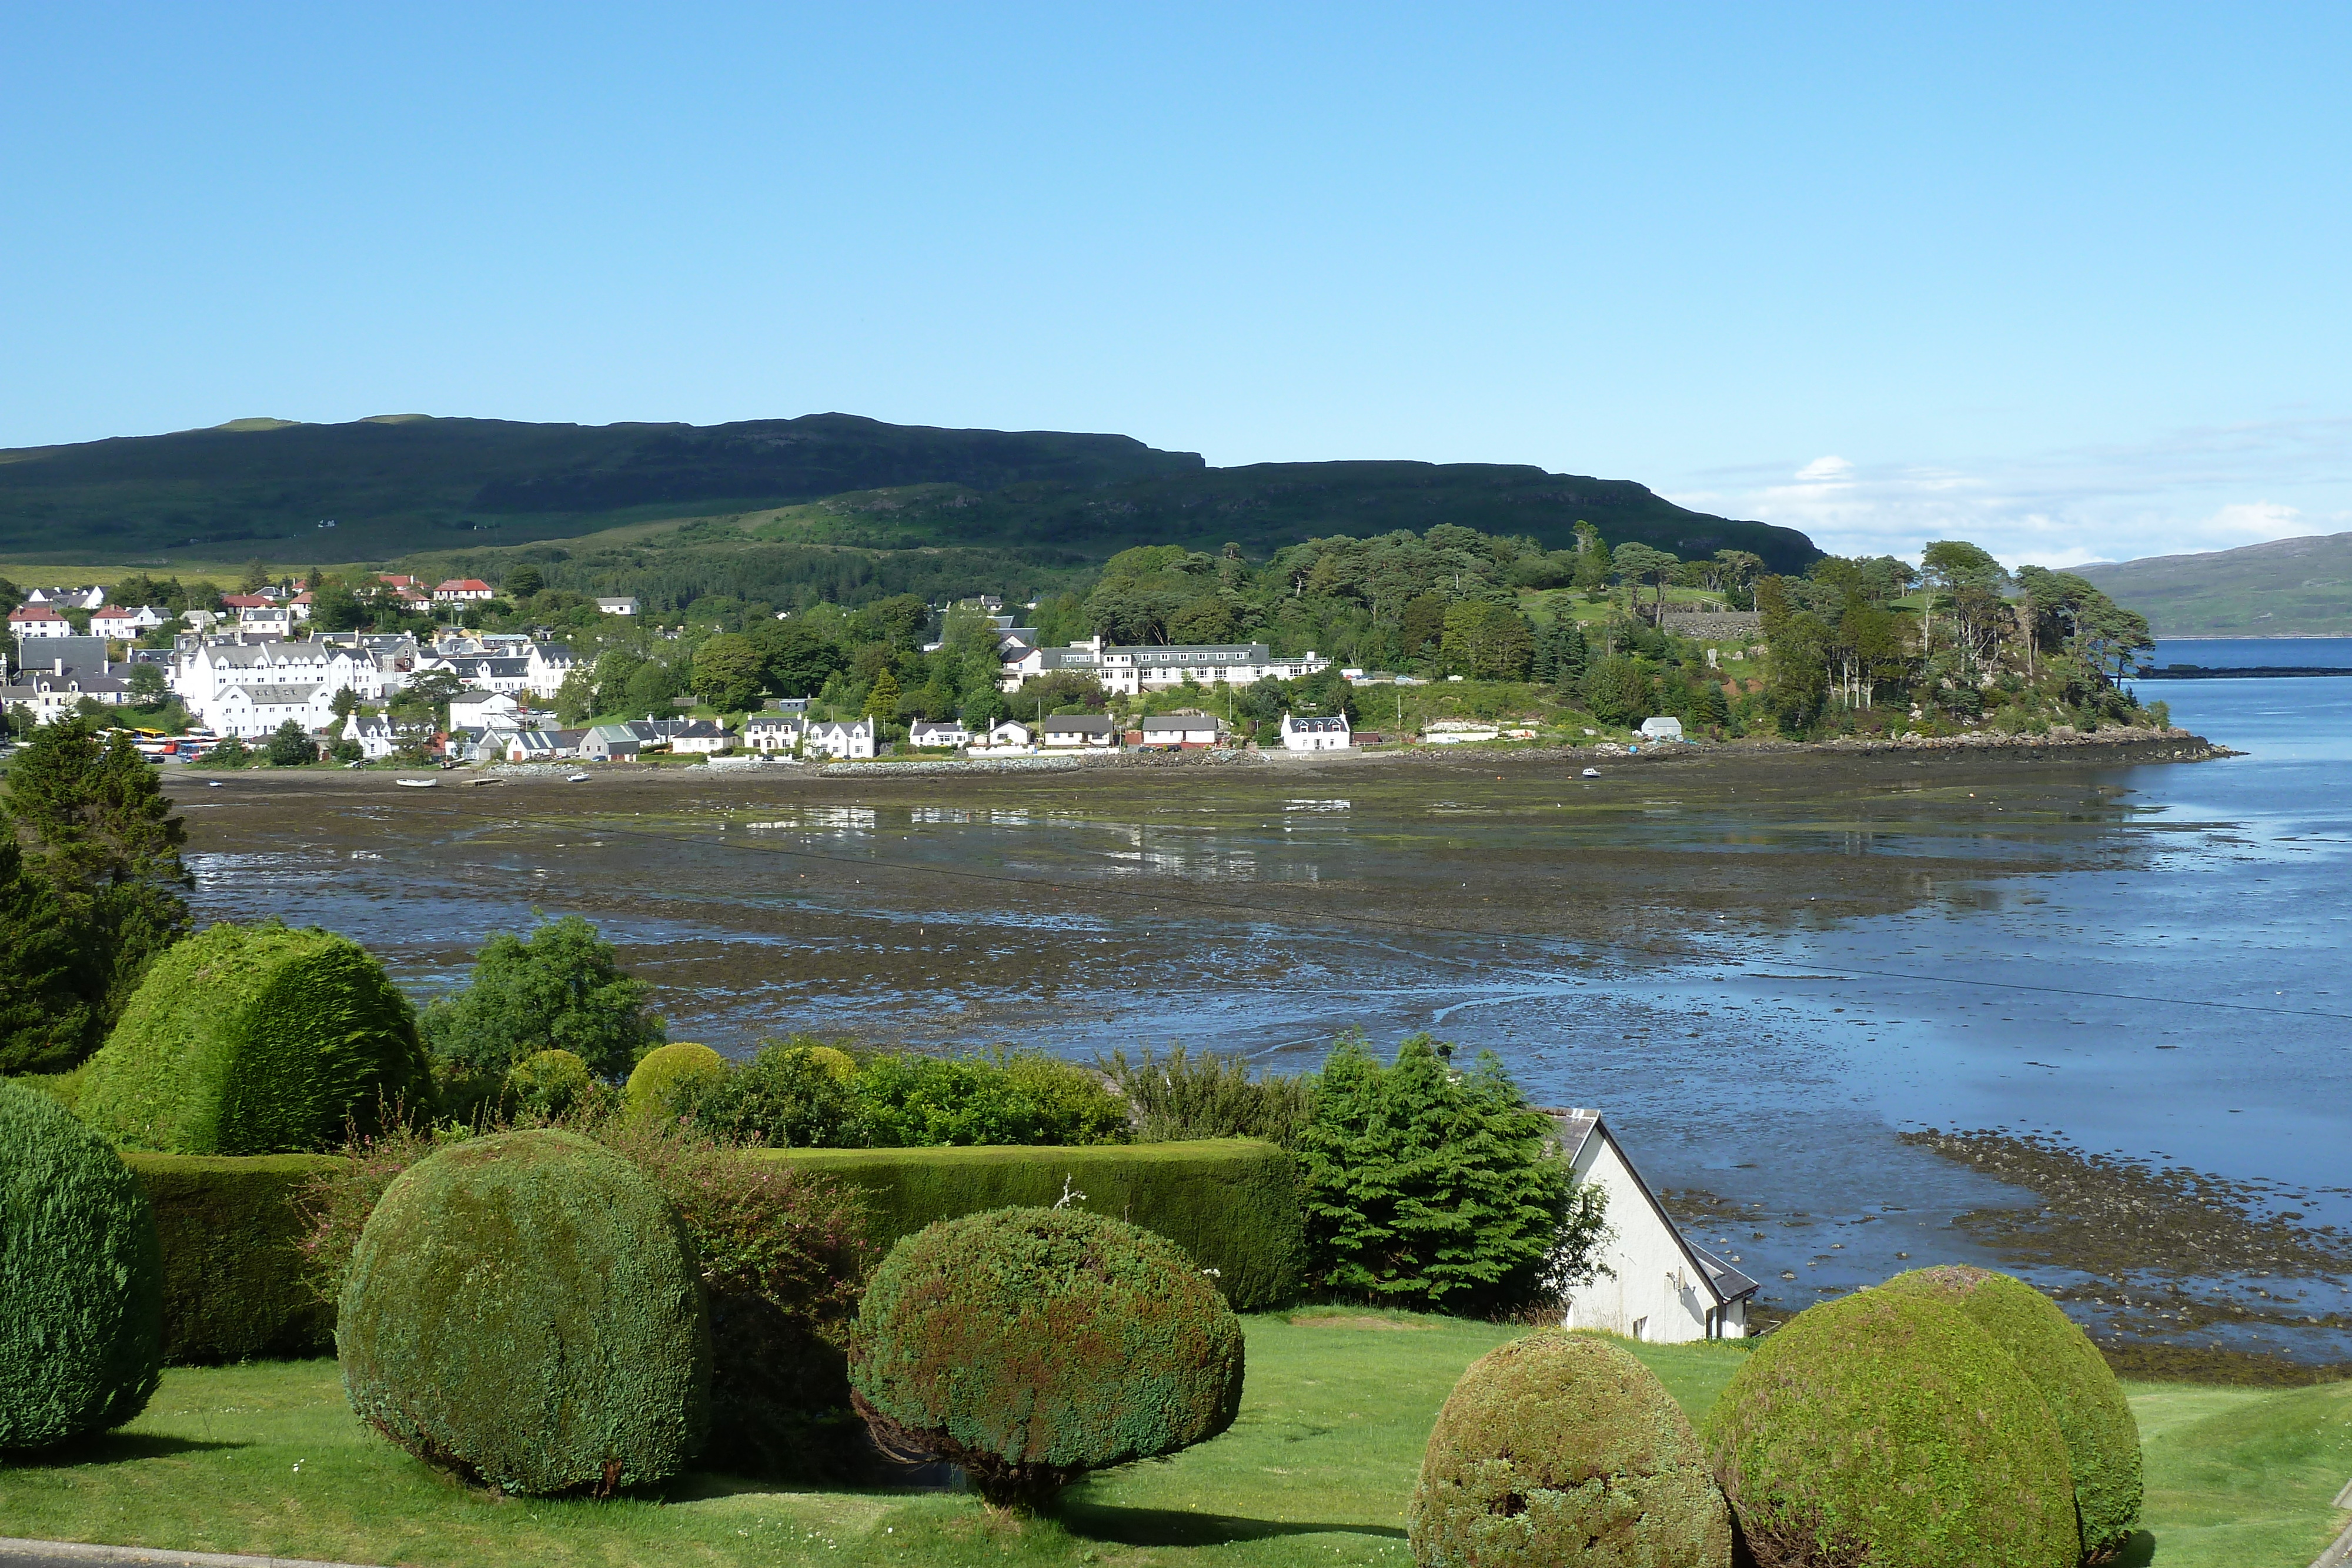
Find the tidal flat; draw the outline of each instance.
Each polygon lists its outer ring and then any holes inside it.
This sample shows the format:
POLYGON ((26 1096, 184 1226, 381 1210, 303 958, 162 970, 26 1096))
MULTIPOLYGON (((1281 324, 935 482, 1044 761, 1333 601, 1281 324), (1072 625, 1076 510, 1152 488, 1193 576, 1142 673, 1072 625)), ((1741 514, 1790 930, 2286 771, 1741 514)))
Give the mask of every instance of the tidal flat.
POLYGON ((458 982, 484 935, 549 912, 593 919, 658 988, 672 1034, 740 1054, 793 1030, 935 1048, 1034 1045, 1082 1060, 1113 1049, 1216 1048, 1282 1071, 1312 1068, 1335 1034, 1359 1026, 1383 1045, 1418 1029, 1500 1053, 1540 1103, 1599 1106, 1698 1239, 1759 1279, 1774 1312, 1926 1262, 1964 1259, 2021 1269, 2106 1334, 2326 1362, 2352 1354, 2343 1278, 2296 1251, 2292 1280, 2254 1255, 2197 1252, 2158 1223, 2103 1249, 2098 1184, 2060 1177, 2100 1159, 2205 1174, 2249 1193, 2246 1224, 2303 1236, 2331 1258, 2352 1209, 2347 1009, 2332 970, 2352 901, 2352 812, 2305 772, 2316 732, 2352 758, 2352 714, 2294 712, 2271 727, 2183 719, 2249 757, 2189 764, 2085 757, 1711 752, 1603 763, 1597 781, 1556 759, 1461 757, 977 775, 620 769, 572 786, 551 775, 406 791, 381 774, 172 776, 189 817, 202 916, 323 925, 365 942, 421 999, 458 982), (2042 1162, 1990 1163, 1902 1136, 1935 1127, 2039 1141, 2042 1162), (2071 1205, 2074 1241, 1981 1217, 2071 1205))

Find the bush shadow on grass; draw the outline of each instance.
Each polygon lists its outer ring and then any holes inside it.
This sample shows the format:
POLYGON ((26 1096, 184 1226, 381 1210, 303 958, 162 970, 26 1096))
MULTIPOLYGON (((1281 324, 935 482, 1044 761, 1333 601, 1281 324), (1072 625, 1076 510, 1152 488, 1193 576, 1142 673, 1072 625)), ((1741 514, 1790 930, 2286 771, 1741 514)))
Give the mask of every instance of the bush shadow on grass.
POLYGON ((1064 1504, 1055 1518, 1074 1536, 1135 1547, 1203 1547, 1308 1534, 1340 1533, 1402 1540, 1406 1533, 1402 1529, 1351 1523, 1276 1521, 1176 1510, 1087 1504, 1075 1501, 1064 1504))
POLYGON ((0 1463, 17 1469, 56 1469, 128 1462, 192 1453, 231 1450, 253 1446, 246 1442, 179 1437, 163 1434, 110 1431, 79 1436, 35 1450, 0 1450, 0 1463))
POLYGON ((2118 1555, 2109 1560, 2107 1568, 2147 1568, 2156 1561, 2158 1542, 2149 1531, 2138 1530, 2127 1537, 2118 1555))

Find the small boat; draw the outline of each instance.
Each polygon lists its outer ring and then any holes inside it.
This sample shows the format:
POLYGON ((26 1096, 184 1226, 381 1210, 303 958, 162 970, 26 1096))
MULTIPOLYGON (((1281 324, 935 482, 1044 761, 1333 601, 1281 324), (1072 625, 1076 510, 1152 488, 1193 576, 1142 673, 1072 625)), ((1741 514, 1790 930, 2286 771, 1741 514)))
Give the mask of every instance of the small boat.
POLYGON ((212 788, 219 788, 223 787, 222 782, 218 780, 207 780, 207 787, 212 788))
POLYGON ((1580 776, 1584 779, 1594 779, 1601 778, 1600 770, 1596 768, 1587 767, 1582 771, 1580 776))
POLYGON ((415 788, 434 788, 438 786, 439 780, 433 779, 399 779, 394 781, 401 787, 415 788))
POLYGON ((504 784, 505 779, 499 778, 482 778, 467 781, 471 787, 478 787, 504 784))
POLYGON ((571 774, 566 776, 565 781, 574 783, 586 781, 592 777, 586 770, 571 774))

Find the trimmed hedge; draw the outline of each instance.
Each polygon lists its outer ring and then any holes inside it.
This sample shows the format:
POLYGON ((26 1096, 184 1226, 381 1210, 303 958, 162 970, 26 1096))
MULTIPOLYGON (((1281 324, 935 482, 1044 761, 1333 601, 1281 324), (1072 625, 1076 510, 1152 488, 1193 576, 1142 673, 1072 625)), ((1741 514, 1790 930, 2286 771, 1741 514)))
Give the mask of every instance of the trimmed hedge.
POLYGON ((79 1096, 78 1112, 93 1126, 122 1145, 191 1155, 254 1155, 315 1150, 339 1142, 351 1121, 372 1132, 384 1101, 420 1101, 430 1082, 413 1009, 372 956, 346 938, 317 929, 218 925, 175 946, 154 962, 105 1046, 91 1060, 79 1096))
POLYGON ((726 1059, 706 1044, 678 1041, 655 1048, 638 1061, 626 1081, 625 1099, 629 1114, 643 1117, 669 1117, 680 1113, 691 1091, 701 1083, 722 1080, 730 1069, 726 1059))
POLYGON ((55 1100, 35 1091, 0 1082, 0 1450, 40 1448, 77 1435, 118 1426, 140 1413, 159 1383, 162 1354, 162 1265, 151 1207, 114 1151, 55 1100))
POLYGON ((1795 1568, 1842 1568, 1864 1563, 1916 1568, 2073 1568, 2082 1555, 2066 1450, 2048 1406, 1994 1339, 1953 1306, 1910 1292, 1870 1290, 1810 1308, 1759 1343, 1732 1378, 1708 1416, 1706 1435, 1717 1476, 1755 1561, 1795 1568))
POLYGON ((959 1464, 992 1504, 1040 1505, 1085 1471, 1174 1452, 1224 1432, 1239 1412, 1245 1356, 1239 1321, 1184 1251, 1155 1233, 1090 1212, 1031 1207, 997 1210, 935 1224, 898 1242, 870 1280, 850 1337, 850 1375, 856 1406, 887 1450, 929 1453, 959 1464))
POLYGON ((1170 1239, 1206 1270, 1235 1311, 1261 1310, 1295 1300, 1304 1270, 1304 1232, 1297 1166, 1286 1151, 1256 1140, 1229 1139, 1125 1145, 770 1150, 751 1155, 834 1176, 865 1189, 870 1207, 869 1236, 882 1249, 939 1220, 1004 1207, 1053 1206, 1071 1190, 1070 1207, 1127 1221, 1170 1239))
POLYGON ((362 1419, 413 1455, 510 1492, 544 1496, 589 1490, 601 1496, 678 1475, 698 1454, 707 1433, 712 1357, 709 1314, 693 1244, 675 1209, 630 1163, 576 1134, 544 1128, 457 1143, 408 1169, 389 1186, 363 1229, 340 1303, 336 1341, 350 1404, 362 1419))
POLYGON ((152 1207, 162 1248, 164 1358, 173 1364, 215 1363, 266 1356, 299 1357, 331 1351, 334 1307, 319 1301, 303 1280, 303 1260, 295 1244, 306 1228, 294 1201, 304 1182, 339 1164, 332 1156, 302 1155, 232 1157, 175 1155, 132 1152, 122 1156, 152 1207))
POLYGON ((1947 1265, 1912 1270, 1891 1279, 1881 1289, 1928 1295, 1956 1307, 1983 1329, 2010 1354, 2051 1408, 2068 1449, 2085 1556, 2096 1561, 2116 1554, 2136 1526, 2142 1498, 2142 1458, 2137 1426, 2114 1373, 2087 1335, 2048 1297, 2012 1276, 1969 1266, 1947 1265))
POLYGON ((1551 1329, 1504 1345, 1477 1360, 1461 1378, 1439 1414, 1407 1512, 1407 1531, 1415 1563, 1424 1568, 1548 1568, 1572 1562, 1622 1568, 1729 1568, 1733 1557, 1729 1514, 1689 1422, 1654 1374, 1622 1346, 1596 1337, 1551 1329))

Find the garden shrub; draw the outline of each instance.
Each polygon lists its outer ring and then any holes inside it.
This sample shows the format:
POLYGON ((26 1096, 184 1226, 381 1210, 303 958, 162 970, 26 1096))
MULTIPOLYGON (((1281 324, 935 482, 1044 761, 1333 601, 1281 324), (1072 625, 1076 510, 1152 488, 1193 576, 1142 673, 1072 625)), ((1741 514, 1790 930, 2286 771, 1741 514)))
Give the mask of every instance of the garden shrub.
POLYGON ((1126 1142, 1129 1131, 1125 1108, 1094 1072, 1039 1051, 944 1059, 905 1054, 875 1057, 863 1064, 854 1086, 867 1140, 874 1146, 1030 1145, 1068 1145, 1126 1142))
POLYGON ((753 1159, 826 1175, 860 1189, 868 1207, 869 1239, 879 1250, 934 1222, 1002 1207, 1066 1204, 1098 1214, 1117 1216, 1171 1239, 1203 1268, 1236 1311, 1255 1311, 1286 1303, 1297 1295, 1305 1254, 1297 1163, 1282 1150, 1257 1141, 1221 1141, 1042 1149, 1019 1147, 761 1151, 753 1159))
POLYGON ((709 1136, 782 1148, 861 1146, 868 1139, 851 1085, 807 1051, 788 1042, 765 1045, 750 1061, 716 1077, 688 1082, 681 1095, 686 1115, 709 1136))
POLYGON ((2142 1497, 2142 1461, 2138 1427, 2113 1371, 2085 1333, 2048 1297, 2012 1276, 1968 1266, 1948 1265, 1912 1270, 1890 1280, 1881 1289, 1931 1296, 1958 1309, 2004 1349, 2049 1406, 2067 1448, 2085 1557, 2097 1562, 2117 1554, 2136 1526, 2142 1497))
POLYGON ((163 1354, 174 1364, 229 1362, 260 1356, 307 1356, 332 1349, 332 1297, 322 1301, 308 1287, 299 1246, 307 1229, 299 1199, 308 1186, 337 1165, 331 1157, 313 1154, 222 1158, 130 1152, 122 1156, 152 1206, 162 1250, 163 1354))
POLYGON ((419 1025, 454 1082, 474 1080, 497 1085, 518 1061, 539 1051, 562 1048, 581 1058, 596 1078, 618 1082, 645 1051, 664 1042, 664 1020, 646 1010, 652 986, 621 972, 614 946, 603 941, 595 926, 573 915, 536 926, 527 940, 510 932, 494 932, 479 951, 467 988, 431 1002, 419 1025))
POLYGON ((707 1045, 680 1041, 656 1047, 639 1061, 627 1080, 625 1095, 627 1111, 635 1116, 669 1118, 682 1113, 691 1094, 698 1086, 724 1079, 729 1070, 727 1060, 707 1045))
POLYGON ((1133 1064, 1120 1050, 1097 1061, 1097 1067, 1115 1082, 1130 1108, 1137 1139, 1149 1142, 1235 1137, 1260 1138, 1291 1148, 1314 1117, 1314 1079, 1267 1073, 1253 1078, 1244 1057, 1206 1051, 1192 1056, 1180 1041, 1161 1060, 1147 1046, 1133 1064))
POLYGON ((463 1140, 438 1151, 393 1181, 364 1226, 341 1300, 336 1342, 352 1406, 362 1418, 415 1456, 511 1492, 544 1495, 590 1490, 601 1496, 678 1475, 700 1450, 707 1431, 711 1359, 709 1315, 692 1244, 675 1208, 625 1159, 571 1132, 541 1128, 463 1140))
POLYGON ((1548 1275, 1573 1274, 1601 1228, 1599 1207, 1578 1202, 1569 1168, 1551 1141, 1551 1119, 1532 1109, 1493 1053, 1483 1051, 1465 1071, 1451 1065, 1451 1048, 1420 1033, 1402 1042, 1392 1066, 1379 1064, 1359 1034, 1341 1038, 1327 1060, 1315 1093, 1315 1118, 1299 1134, 1311 1273, 1317 1284, 1340 1297, 1454 1312, 1507 1310, 1538 1299, 1548 1275))
POLYGON ((1872 1290, 1809 1308, 1759 1344, 1732 1378, 1709 1416, 1706 1435, 1715 1469, 1745 1544, 1760 1568, 1840 1568, 1866 1562, 1914 1568, 2072 1568, 2081 1554, 2066 1450, 2049 1406, 1994 1339, 1955 1307, 1915 1292, 1872 1290))
POLYGON ((1223 1433, 1237 1415, 1244 1377, 1244 1345, 1238 1321, 1195 1264, 1174 1243, 1135 1226, 1080 1210, 1001 1209, 933 1225, 898 1242, 872 1276, 851 1333, 850 1375, 856 1406, 887 1450, 946 1458, 964 1469, 987 1500, 997 1505, 1040 1505, 1085 1471, 1172 1452, 1223 1433))
POLYGON ((535 1052, 517 1062, 507 1073, 503 1088, 504 1100, 512 1114, 544 1121, 566 1117, 583 1106, 596 1085, 584 1061, 569 1051, 552 1049, 535 1052))
POLYGON ((412 1009, 374 958, 355 944, 331 932, 269 925, 217 925, 170 949, 152 965, 110 1038, 89 1065, 78 1109, 93 1126, 125 1146, 194 1155, 252 1155, 316 1150, 334 1145, 349 1122, 373 1127, 389 1106, 423 1095, 430 1081, 412 1009))
POLYGON ((33 1448, 128 1421, 142 1410, 158 1385, 162 1356, 162 1269, 155 1224, 148 1201, 115 1151, 51 1097, 0 1081, 0 1450, 33 1448))
POLYGON ((1728 1512, 1691 1426, 1658 1378, 1627 1350, 1602 1338, 1550 1329, 1501 1346, 1471 1365, 1441 1409, 1407 1512, 1407 1534, 1420 1568, 1546 1568, 1570 1562, 1600 1568, 1730 1568, 1731 1531, 1728 1512))

